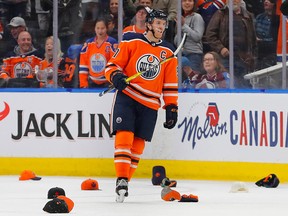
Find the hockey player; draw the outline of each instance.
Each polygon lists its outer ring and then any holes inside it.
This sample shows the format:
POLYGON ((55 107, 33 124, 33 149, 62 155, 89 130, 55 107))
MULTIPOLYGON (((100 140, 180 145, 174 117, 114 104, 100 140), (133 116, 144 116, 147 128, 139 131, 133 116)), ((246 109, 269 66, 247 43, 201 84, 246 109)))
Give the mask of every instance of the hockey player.
POLYGON ((142 34, 134 33, 126 33, 123 38, 115 54, 107 64, 105 72, 106 77, 117 89, 113 106, 111 132, 115 135, 115 144, 114 161, 117 179, 116 182, 116 202, 123 202, 124 198, 128 196, 128 182, 131 178, 137 167, 145 146, 145 141, 151 141, 157 118, 157 110, 161 107, 160 98, 163 94, 164 105, 163 107, 166 111, 166 121, 163 126, 171 130, 177 123, 178 99, 177 59, 176 57, 160 65, 159 62, 172 55, 174 50, 173 46, 161 39, 167 27, 167 15, 161 11, 155 10, 151 10, 148 14, 146 20, 146 33, 142 34), (131 76, 140 71, 146 71, 149 67, 149 70, 128 83, 126 82, 126 78, 131 76))

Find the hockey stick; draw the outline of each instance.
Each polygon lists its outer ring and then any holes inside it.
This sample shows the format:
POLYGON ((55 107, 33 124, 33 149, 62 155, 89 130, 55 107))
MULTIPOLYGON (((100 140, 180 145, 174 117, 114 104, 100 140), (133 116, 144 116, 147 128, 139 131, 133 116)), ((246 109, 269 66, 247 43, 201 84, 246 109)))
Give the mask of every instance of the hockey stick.
MULTIPOLYGON (((163 60, 158 63, 158 65, 152 65, 147 69, 143 71, 138 72, 135 74, 127 78, 126 79, 126 83, 128 83, 132 80, 149 71, 155 67, 155 66, 159 66, 175 57, 179 52, 183 46, 187 35, 188 34, 184 33, 183 37, 178 47, 172 55, 163 60)), ((99 93, 99 97, 101 97, 107 93, 108 93, 115 89, 115 88, 112 84, 109 88, 99 93)))

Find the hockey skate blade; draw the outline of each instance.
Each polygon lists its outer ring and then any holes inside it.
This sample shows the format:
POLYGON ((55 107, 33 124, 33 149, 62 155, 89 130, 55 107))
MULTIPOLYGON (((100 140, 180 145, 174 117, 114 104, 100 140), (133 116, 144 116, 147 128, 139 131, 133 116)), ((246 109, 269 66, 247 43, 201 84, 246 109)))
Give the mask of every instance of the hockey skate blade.
POLYGON ((116 202, 119 203, 123 203, 125 198, 125 194, 127 191, 123 189, 118 191, 119 195, 117 193, 116 198, 116 202))

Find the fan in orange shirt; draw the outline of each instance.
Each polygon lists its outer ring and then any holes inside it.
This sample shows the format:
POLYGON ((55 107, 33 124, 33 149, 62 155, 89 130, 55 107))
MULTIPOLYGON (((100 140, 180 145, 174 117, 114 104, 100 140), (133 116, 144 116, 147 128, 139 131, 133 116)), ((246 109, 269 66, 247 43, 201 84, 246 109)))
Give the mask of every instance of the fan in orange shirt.
MULTIPOLYGON (((53 74, 54 76, 53 69, 53 36, 50 36, 46 38, 45 47, 45 56, 44 60, 41 61, 39 66, 40 72, 39 70, 36 74, 36 78, 40 81, 40 87, 53 87, 54 83, 53 74)), ((60 41, 61 40, 57 39, 58 43, 57 51, 58 67, 57 82, 59 87, 63 87, 62 79, 58 79, 65 76, 65 77, 70 75, 70 72, 67 76, 65 66, 65 61, 63 57, 63 52, 62 54, 60 41)), ((74 73, 71 73, 72 77, 74 73)), ((67 70, 67 71, 71 72, 68 70, 67 70)))
POLYGON ((106 87, 110 83, 106 79, 104 75, 104 71, 107 61, 113 56, 115 48, 117 48, 118 42, 107 34, 108 26, 108 22, 105 18, 101 17, 96 20, 95 26, 95 30, 96 36, 93 38, 87 40, 84 45, 80 53, 80 65, 79 74, 80 88, 93 88, 106 87))
POLYGON ((22 31, 19 35, 17 40, 18 44, 14 49, 13 53, 11 53, 10 57, 4 59, 3 62, 2 71, 0 75, 0 78, 6 78, 4 79, 15 78, 34 78, 34 70, 35 66, 39 64, 42 59, 38 57, 38 50, 33 47, 32 42, 32 38, 29 32, 25 31, 22 31))
POLYGON ((145 23, 147 14, 147 10, 152 10, 148 7, 146 7, 144 6, 140 5, 136 8, 135 23, 136 24, 128 26, 123 30, 123 34, 129 32, 140 33, 144 33, 146 30, 146 25, 145 23))

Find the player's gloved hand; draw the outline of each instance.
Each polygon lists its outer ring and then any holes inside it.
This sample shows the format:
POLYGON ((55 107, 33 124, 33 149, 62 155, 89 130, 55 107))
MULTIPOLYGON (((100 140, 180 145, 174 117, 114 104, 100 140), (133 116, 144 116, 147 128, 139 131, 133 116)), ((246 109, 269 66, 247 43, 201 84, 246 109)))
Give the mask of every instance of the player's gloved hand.
POLYGON ((111 78, 110 79, 114 86, 114 87, 120 91, 124 90, 128 85, 128 83, 126 81, 127 76, 125 75, 120 71, 116 71, 111 74, 111 78))
POLYGON ((166 122, 164 122, 164 128, 170 129, 174 128, 177 122, 178 116, 178 106, 174 105, 169 105, 167 106, 166 107, 166 122))

